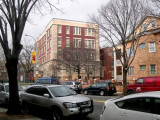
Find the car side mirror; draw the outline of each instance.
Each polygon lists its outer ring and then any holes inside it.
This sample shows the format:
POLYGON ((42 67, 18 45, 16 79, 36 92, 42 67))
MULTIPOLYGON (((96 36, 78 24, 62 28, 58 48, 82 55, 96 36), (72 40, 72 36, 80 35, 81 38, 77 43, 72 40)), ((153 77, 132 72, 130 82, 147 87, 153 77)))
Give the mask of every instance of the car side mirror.
POLYGON ((44 94, 43 96, 47 98, 51 97, 48 95, 50 94, 44 94))

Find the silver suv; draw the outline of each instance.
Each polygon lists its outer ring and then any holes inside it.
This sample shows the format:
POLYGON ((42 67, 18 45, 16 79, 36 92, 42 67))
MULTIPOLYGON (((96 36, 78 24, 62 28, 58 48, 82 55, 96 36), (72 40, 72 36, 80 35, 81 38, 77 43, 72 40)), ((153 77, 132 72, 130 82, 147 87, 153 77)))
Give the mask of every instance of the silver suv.
POLYGON ((88 114, 93 112, 93 101, 89 98, 82 95, 78 95, 72 90, 65 86, 61 85, 32 85, 28 87, 27 87, 25 91, 21 94, 21 99, 23 111, 28 111, 30 107, 31 108, 41 108, 44 110, 45 108, 50 111, 51 111, 52 115, 52 119, 57 120, 62 120, 64 116, 69 116, 77 114, 79 114, 87 116, 88 114))
POLYGON ((63 83, 65 84, 64 85, 77 92, 78 93, 80 93, 82 89, 81 83, 76 81, 67 81, 63 83))

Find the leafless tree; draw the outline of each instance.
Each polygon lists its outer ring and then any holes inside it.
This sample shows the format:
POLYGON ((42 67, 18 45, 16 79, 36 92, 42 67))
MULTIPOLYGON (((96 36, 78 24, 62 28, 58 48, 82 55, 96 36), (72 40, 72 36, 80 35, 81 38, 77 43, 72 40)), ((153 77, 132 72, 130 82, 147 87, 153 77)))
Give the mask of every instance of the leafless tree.
MULTIPOLYGON (((1 30, 0 38, 0 42, 4 51, 5 56, 6 60, 6 66, 9 78, 9 105, 7 113, 10 114, 17 114, 21 112, 20 110, 19 99, 18 89, 17 72, 18 71, 17 68, 19 56, 23 46, 21 43, 22 34, 25 27, 26 22, 32 10, 34 13, 37 9, 38 11, 38 12, 42 13, 42 7, 48 9, 52 11, 56 9, 59 10, 56 6, 57 5, 50 3, 53 2, 52 0, 0 0, 0 32, 1 30), (11 33, 11 40, 9 40, 9 33, 11 33), (11 42, 11 46, 9 46, 9 42, 11 42)), ((59 1, 60 0, 55 0, 55 1, 59 1)))
POLYGON ((120 59, 123 69, 123 94, 127 93, 126 92, 126 87, 127 83, 126 79, 128 70, 131 64, 134 59, 137 49, 137 48, 139 45, 139 39, 142 34, 143 36, 143 32, 141 32, 137 34, 136 32, 136 28, 137 26, 140 22, 147 14, 151 14, 152 12, 150 11, 152 11, 146 3, 145 5, 145 1, 137 0, 111 0, 108 4, 101 6, 101 8, 99 10, 99 15, 97 16, 93 15, 92 14, 91 19, 94 23, 98 24, 101 30, 101 31, 100 35, 109 43, 113 46, 115 50, 118 54, 121 59, 120 59), (130 44, 130 48, 127 52, 127 42, 130 41, 131 45, 130 44), (118 45, 122 45, 122 49, 120 53, 118 50, 118 45))
POLYGON ((77 72, 78 76, 78 79, 80 79, 80 75, 82 68, 83 68, 87 65, 91 65, 95 59, 96 55, 96 52, 92 50, 90 50, 83 48, 79 47, 81 48, 75 48, 74 45, 72 45, 68 48, 64 48, 62 49, 61 58, 62 56, 61 61, 61 63, 67 67, 68 67, 70 71, 73 70, 76 72, 77 72))
POLYGON ((25 70, 27 80, 29 80, 29 73, 33 72, 34 66, 32 62, 32 51, 34 50, 34 46, 28 43, 30 42, 25 40, 25 46, 24 44, 21 54, 20 52, 19 60, 19 64, 22 68, 23 66, 24 72, 25 70))

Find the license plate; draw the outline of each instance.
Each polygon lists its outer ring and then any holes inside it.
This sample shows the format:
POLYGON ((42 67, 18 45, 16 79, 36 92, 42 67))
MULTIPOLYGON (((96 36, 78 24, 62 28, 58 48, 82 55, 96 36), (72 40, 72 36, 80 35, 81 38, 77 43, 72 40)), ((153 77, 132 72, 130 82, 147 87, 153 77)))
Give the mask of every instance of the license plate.
POLYGON ((83 113, 88 112, 90 112, 90 108, 87 108, 82 110, 83 113))

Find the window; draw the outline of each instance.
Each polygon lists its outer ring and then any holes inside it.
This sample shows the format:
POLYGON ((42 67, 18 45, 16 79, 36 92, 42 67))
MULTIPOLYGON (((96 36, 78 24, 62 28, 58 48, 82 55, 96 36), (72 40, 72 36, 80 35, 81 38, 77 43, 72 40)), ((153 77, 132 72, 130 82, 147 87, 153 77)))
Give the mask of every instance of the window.
POLYGON ((142 84, 143 82, 143 78, 139 78, 136 83, 137 84, 142 84))
POLYGON ((134 75, 134 67, 129 67, 128 71, 128 75, 134 75))
POLYGON ((151 42, 150 44, 149 42, 149 52, 156 52, 155 46, 155 42, 151 42))
POLYGON ((131 98, 133 99, 129 99, 121 101, 116 102, 116 105, 120 108, 131 110, 136 111, 145 112, 150 113, 152 108, 150 107, 151 101, 151 99, 149 98, 131 98))
POLYGON ((146 65, 140 65, 140 70, 146 70, 146 65))
POLYGON ((62 39, 61 37, 58 37, 58 47, 61 47, 62 39))
POLYGON ((81 48, 81 39, 79 38, 74 38, 74 47, 77 48, 81 48))
POLYGON ((94 28, 85 28, 85 36, 94 36, 94 28))
POLYGON ((66 39, 66 47, 69 47, 70 45, 70 38, 68 36, 66 39))
POLYGON ((142 30, 145 31, 147 30, 147 24, 145 22, 142 26, 142 30))
POLYGON ((73 34, 76 35, 81 35, 81 27, 74 26, 73 29, 73 34))
POLYGON ((61 57, 61 50, 59 48, 58 53, 58 59, 62 58, 61 57))
POLYGON ((134 54, 133 47, 132 50, 129 50, 132 48, 127 48, 127 57, 135 55, 134 54))
POLYGON ((151 20, 151 28, 155 28, 156 21, 155 20, 151 20))
POLYGON ((154 101, 154 114, 156 114, 160 115, 160 99, 156 98, 154 101))
POLYGON ((62 33, 62 26, 60 25, 58 25, 58 33, 62 33))
POLYGON ((139 49, 141 49, 145 48, 145 43, 142 43, 139 45, 139 49))
POLYGON ((66 28, 66 34, 70 34, 70 26, 67 25, 66 28))
POLYGON ((156 65, 150 65, 150 74, 156 74, 156 65))
POLYGON ((90 48, 94 49, 95 47, 95 41, 94 40, 90 40, 86 39, 85 42, 85 48, 90 48))

